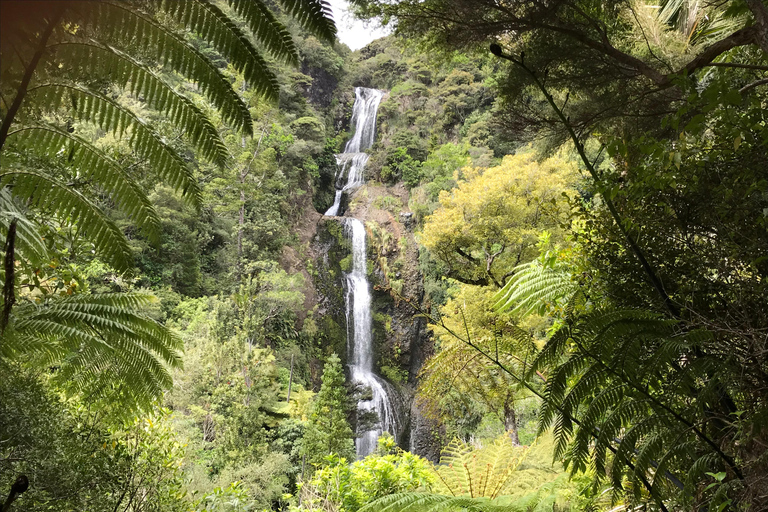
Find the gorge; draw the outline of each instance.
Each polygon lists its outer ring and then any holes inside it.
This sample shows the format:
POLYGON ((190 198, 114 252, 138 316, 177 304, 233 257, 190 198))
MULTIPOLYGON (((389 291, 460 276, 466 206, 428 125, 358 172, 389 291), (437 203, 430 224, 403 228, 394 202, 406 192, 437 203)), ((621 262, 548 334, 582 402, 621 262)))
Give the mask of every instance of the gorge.
MULTIPOLYGON (((352 254, 352 268, 344 277, 347 328, 348 364, 351 381, 364 389, 364 396, 358 403, 358 418, 368 418, 372 415, 378 415, 371 425, 365 425, 370 429, 359 431, 356 443, 357 458, 363 458, 375 449, 378 437, 385 431, 396 436, 401 426, 393 397, 397 392, 383 379, 374 373, 371 300, 370 287, 367 276, 367 254, 365 226, 360 219, 346 217, 341 220, 345 237, 351 242, 352 254), (370 389, 370 399, 366 394, 370 389)), ((374 142, 377 110, 384 93, 375 89, 356 87, 352 121, 355 132, 346 145, 344 153, 336 155, 338 170, 336 178, 336 193, 334 203, 325 213, 326 217, 338 215, 343 194, 364 184, 364 169, 369 157, 365 152, 374 142)))

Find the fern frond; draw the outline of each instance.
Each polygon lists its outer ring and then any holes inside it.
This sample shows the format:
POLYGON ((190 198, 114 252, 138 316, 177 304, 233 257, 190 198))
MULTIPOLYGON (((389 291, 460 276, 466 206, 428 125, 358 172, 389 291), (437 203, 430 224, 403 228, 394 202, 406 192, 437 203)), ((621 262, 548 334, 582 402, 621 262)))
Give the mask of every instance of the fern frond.
POLYGON ((227 0, 230 7, 241 17, 245 20, 251 31, 268 51, 277 58, 294 65, 298 64, 299 53, 288 30, 282 24, 262 0, 245 1, 227 0))
POLYGON ((578 288, 572 279, 570 274, 561 268, 544 266, 537 260, 515 267, 515 273, 493 299, 495 303, 493 309, 498 312, 503 312, 511 309, 513 313, 525 316, 542 305, 555 302, 564 297, 572 295, 578 288))
MULTIPOLYGON (((247 106, 232 87, 229 81, 213 63, 182 37, 138 10, 134 6, 116 2, 104 1, 85 3, 72 11, 72 21, 95 33, 93 37, 115 48, 140 48, 145 52, 151 52, 155 59, 159 62, 199 85, 203 93, 222 115, 225 121, 248 135, 252 134, 252 120, 247 106)), ((267 97, 276 98, 277 91, 267 97)))
POLYGON ((359 512, 438 512, 443 511, 496 512, 514 512, 517 507, 499 505, 487 499, 447 496, 428 493, 398 493, 386 496, 370 503, 361 508, 359 512))
POLYGON ((125 171, 122 167, 104 152, 76 135, 51 126, 31 126, 18 129, 10 133, 8 139, 16 151, 33 152, 47 157, 54 161, 65 161, 67 165, 76 171, 78 178, 96 183, 104 190, 123 212, 127 214, 144 232, 148 239, 155 244, 159 243, 160 231, 160 221, 150 202, 141 188, 125 171), (66 159, 60 158, 66 154, 66 159))
POLYGON ((181 363, 180 352, 182 344, 180 338, 164 327, 139 313, 136 309, 154 300, 149 294, 120 294, 78 295, 62 299, 52 299, 40 305, 26 304, 19 306, 10 327, 9 341, 5 341, 2 348, 4 355, 23 357, 32 363, 45 367, 58 367, 54 377, 69 391, 83 394, 93 399, 118 388, 122 404, 129 413, 148 404, 173 384, 168 368, 179 367, 181 363))
POLYGON ((33 223, 29 221, 21 210, 15 203, 11 194, 7 186, 0 188, 0 234, 4 240, 7 235, 11 222, 17 218, 16 235, 16 250, 17 254, 22 254, 28 259, 35 262, 43 262, 47 257, 48 251, 41 236, 33 223))
MULTIPOLYGON (((276 100, 279 87, 276 77, 262 57, 237 25, 213 3, 207 0, 184 1, 167 1, 162 4, 163 10, 177 22, 209 43, 230 63, 243 74, 250 86, 260 94, 272 100, 276 100)), ((280 55, 282 38, 273 39, 276 33, 263 31, 255 35, 260 39, 266 36, 267 48, 276 47, 280 55)))
POLYGON ((60 65, 69 76, 103 77, 110 80, 136 97, 141 96, 148 105, 162 114, 175 125, 184 127, 184 133, 200 151, 203 157, 219 166, 223 165, 229 156, 226 148, 216 128, 210 120, 191 100, 175 91, 172 86, 154 73, 144 64, 115 48, 101 45, 93 41, 81 42, 74 41, 59 43, 51 47, 51 53, 47 54, 47 59, 55 66, 60 65))
POLYGON ((128 132, 130 144, 140 157, 146 159, 164 181, 187 196, 196 205, 201 204, 201 192, 192 171, 175 151, 160 138, 149 125, 141 120, 134 114, 107 97, 78 85, 51 83, 32 88, 28 94, 33 97, 35 106, 49 111, 70 107, 77 118, 92 122, 104 130, 115 132, 119 137, 128 132))
POLYGON ((287 13, 296 19, 304 29, 326 42, 333 43, 336 36, 336 28, 333 19, 333 13, 330 4, 327 0, 278 0, 287 13))
POLYGON ((47 175, 36 171, 17 169, 3 169, 0 173, 0 187, 10 187, 14 196, 29 202, 29 204, 38 208, 45 208, 56 212, 63 217, 68 217, 93 242, 96 249, 112 266, 121 271, 131 269, 133 262, 132 254, 123 233, 101 211, 97 206, 79 192, 47 175))

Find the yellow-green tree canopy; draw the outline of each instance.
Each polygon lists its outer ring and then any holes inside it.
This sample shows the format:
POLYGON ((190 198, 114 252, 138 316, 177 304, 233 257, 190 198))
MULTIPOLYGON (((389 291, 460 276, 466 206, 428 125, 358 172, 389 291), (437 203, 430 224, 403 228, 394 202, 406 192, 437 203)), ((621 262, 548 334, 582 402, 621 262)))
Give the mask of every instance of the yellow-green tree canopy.
POLYGON ((420 240, 447 268, 447 276, 467 284, 501 286, 516 265, 535 257, 538 237, 542 230, 551 231, 556 241, 564 217, 565 202, 562 196, 576 194, 572 187, 575 176, 575 167, 561 158, 554 157, 538 163, 531 152, 504 157, 500 165, 490 168, 464 168, 464 178, 453 191, 441 193, 439 207, 427 220, 420 240))

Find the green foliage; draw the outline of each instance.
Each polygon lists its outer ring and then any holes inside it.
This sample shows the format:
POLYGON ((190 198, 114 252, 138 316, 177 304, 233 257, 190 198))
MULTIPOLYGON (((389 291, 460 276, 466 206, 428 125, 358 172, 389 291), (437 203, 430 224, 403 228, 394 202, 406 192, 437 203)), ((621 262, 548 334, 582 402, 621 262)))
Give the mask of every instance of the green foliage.
POLYGON ((390 435, 385 433, 379 438, 376 452, 348 466, 345 460, 337 457, 329 457, 329 463, 313 475, 312 479, 302 484, 301 489, 302 505, 294 510, 335 510, 339 512, 355 512, 372 500, 397 493, 410 492, 430 485, 434 480, 429 462, 417 456, 399 449, 390 435))
POLYGON ((574 193, 571 187, 573 168, 564 159, 552 158, 539 164, 530 153, 504 157, 501 165, 488 169, 464 169, 465 179, 459 181, 457 188, 450 193, 441 192, 440 205, 426 221, 420 241, 448 268, 448 276, 468 284, 502 286, 506 277, 511 276, 516 265, 532 258, 539 234, 542 229, 552 229, 559 239, 566 206, 563 200, 574 193))
POLYGON ((54 379, 66 390, 86 397, 92 401, 103 399, 121 404, 113 412, 124 417, 150 405, 172 382, 168 367, 180 367, 181 341, 177 335, 140 312, 143 307, 156 300, 152 295, 138 293, 117 294, 80 294, 65 298, 39 298, 17 306, 3 337, 2 356, 14 360, 25 360, 39 368, 55 366, 54 379))
POLYGON ((341 459, 351 460, 354 456, 353 432, 347 419, 348 414, 352 407, 345 385, 344 373, 339 357, 334 353, 327 359, 323 372, 321 388, 315 398, 303 442, 303 449, 307 457, 307 462, 321 466, 326 464, 326 456, 333 455, 341 459))
POLYGON ((96 512, 114 511, 115 506, 144 512, 157 511, 180 512, 187 509, 181 464, 185 451, 170 427, 168 410, 157 409, 146 418, 114 423, 100 411, 76 399, 63 400, 60 388, 52 384, 45 374, 39 374, 25 369, 16 364, 0 363, 3 377, 0 381, 0 392, 4 398, 0 403, 0 484, 6 490, 20 473, 28 476, 31 486, 14 504, 13 510, 40 512, 52 510, 90 510, 96 512))

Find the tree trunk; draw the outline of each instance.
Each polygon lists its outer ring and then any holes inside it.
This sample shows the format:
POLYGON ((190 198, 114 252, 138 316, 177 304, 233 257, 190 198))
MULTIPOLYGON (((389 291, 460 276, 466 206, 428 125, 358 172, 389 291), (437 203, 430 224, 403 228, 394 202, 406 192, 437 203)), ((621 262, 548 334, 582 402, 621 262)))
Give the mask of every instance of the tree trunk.
POLYGON ((509 403, 504 403, 504 416, 505 420, 504 422, 505 428, 514 446, 519 446, 520 444, 518 432, 518 427, 516 417, 516 413, 513 404, 509 403))

